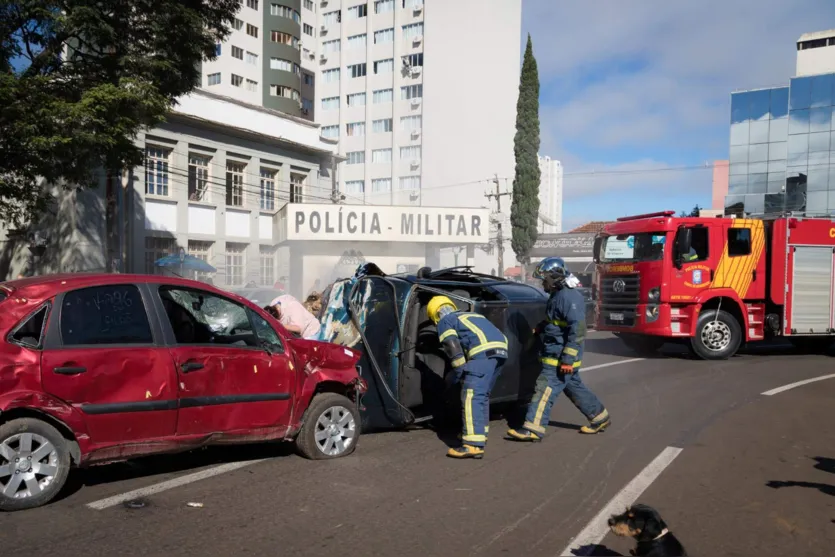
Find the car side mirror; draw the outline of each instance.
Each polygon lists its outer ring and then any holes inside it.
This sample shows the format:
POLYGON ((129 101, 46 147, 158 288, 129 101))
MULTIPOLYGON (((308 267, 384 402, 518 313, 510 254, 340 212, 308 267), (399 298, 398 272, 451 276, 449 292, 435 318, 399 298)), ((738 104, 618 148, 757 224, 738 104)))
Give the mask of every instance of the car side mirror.
POLYGON ((594 240, 593 249, 593 261, 598 264, 600 260, 600 251, 602 244, 603 237, 597 235, 594 240))
POLYGON ((692 229, 683 227, 677 231, 675 242, 675 263, 677 268, 681 268, 683 261, 683 256, 689 252, 692 246, 692 229))

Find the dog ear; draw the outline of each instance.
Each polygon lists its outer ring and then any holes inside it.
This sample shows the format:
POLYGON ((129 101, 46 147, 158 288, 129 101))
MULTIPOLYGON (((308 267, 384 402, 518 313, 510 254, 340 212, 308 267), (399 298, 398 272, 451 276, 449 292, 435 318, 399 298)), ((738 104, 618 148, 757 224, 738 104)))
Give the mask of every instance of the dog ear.
POLYGON ((642 530, 644 539, 653 539, 660 535, 664 529, 665 525, 659 514, 656 512, 652 512, 646 516, 642 530))

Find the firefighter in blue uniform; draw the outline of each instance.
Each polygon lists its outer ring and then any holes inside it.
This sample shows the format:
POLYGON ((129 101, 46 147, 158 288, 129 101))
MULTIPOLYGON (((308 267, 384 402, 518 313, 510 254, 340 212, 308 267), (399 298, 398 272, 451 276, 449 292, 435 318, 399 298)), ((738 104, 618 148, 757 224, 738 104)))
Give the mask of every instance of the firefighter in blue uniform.
POLYGON ((537 267, 534 276, 543 281, 544 290, 550 294, 546 310, 546 321, 539 327, 542 344, 541 360, 542 370, 537 380, 534 395, 528 407, 523 428, 509 430, 508 435, 511 439, 521 441, 540 441, 546 431, 553 404, 560 393, 564 390, 571 401, 589 420, 589 424, 582 427, 579 432, 586 434, 597 434, 610 425, 609 413, 598 398, 583 382, 579 374, 583 353, 583 344, 586 331, 585 316, 585 301, 582 294, 574 287, 579 283, 567 270, 562 258, 551 257, 543 260, 537 267))
POLYGON ((453 301, 445 296, 437 296, 431 299, 427 307, 428 316, 437 326, 437 332, 445 353, 453 367, 451 384, 462 382, 461 397, 463 409, 463 421, 462 446, 448 450, 447 456, 454 458, 483 458, 489 427, 489 396, 506 360, 508 346, 507 337, 481 314, 458 311, 453 301))

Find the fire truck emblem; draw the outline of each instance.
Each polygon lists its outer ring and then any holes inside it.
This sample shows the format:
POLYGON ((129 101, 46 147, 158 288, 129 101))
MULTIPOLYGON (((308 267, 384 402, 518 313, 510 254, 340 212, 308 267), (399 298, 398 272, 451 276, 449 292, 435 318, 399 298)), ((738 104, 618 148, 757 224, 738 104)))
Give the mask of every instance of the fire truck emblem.
POLYGON ((624 293, 625 291, 626 285, 624 280, 620 279, 616 279, 613 283, 612 287, 614 292, 617 293, 624 293))
POLYGON ((702 271, 700 270, 694 270, 693 272, 692 279, 692 283, 695 285, 700 285, 702 282, 702 271))

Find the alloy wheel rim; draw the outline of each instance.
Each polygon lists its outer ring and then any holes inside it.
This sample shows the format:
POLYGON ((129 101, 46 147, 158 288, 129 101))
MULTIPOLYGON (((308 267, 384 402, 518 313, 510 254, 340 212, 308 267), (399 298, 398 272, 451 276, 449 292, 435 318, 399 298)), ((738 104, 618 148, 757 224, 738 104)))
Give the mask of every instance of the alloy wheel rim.
POLYGON ((324 455, 335 456, 345 453, 353 444, 356 436, 356 425, 353 413, 343 406, 331 406, 321 413, 317 421, 314 435, 317 447, 324 455))
POLYGON ((52 484, 59 471, 60 466, 57 450, 49 440, 39 434, 28 432, 23 432, 8 437, 0 442, 0 494, 8 498, 23 499, 38 496, 52 484))

